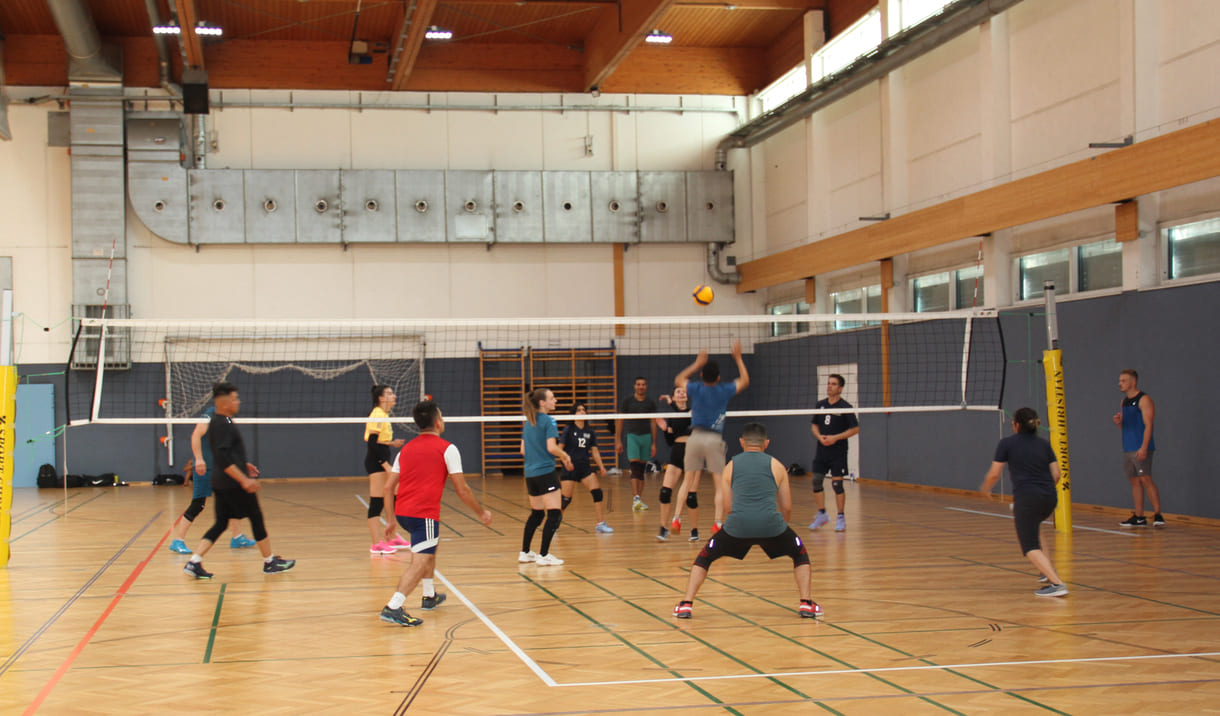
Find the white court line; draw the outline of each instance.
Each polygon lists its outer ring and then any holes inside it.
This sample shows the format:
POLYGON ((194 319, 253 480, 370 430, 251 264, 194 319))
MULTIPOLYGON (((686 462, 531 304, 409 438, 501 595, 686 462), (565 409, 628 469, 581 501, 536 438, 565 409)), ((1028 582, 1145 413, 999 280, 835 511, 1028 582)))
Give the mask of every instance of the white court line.
POLYGON ((550 676, 482 612, 438 571, 434 571, 435 577, 444 583, 456 597, 464 603, 507 647, 549 687, 558 686, 557 682, 550 676))
MULTIPOLYGON (((1101 532, 1129 537, 1135 537, 1136 533, 1104 529, 1073 524, 1073 529, 1101 532)), ((1005 514, 951 507, 946 506, 944 509, 995 517, 1001 517, 1007 519, 1013 519, 1012 514, 1005 514)), ((1043 524, 1054 524, 1049 519, 1043 524)))
POLYGON ((1062 659, 998 662, 986 662, 944 665, 928 665, 901 667, 886 667, 867 669, 842 669, 811 671, 802 671, 712 676, 686 677, 595 682, 564 683, 556 685, 562 687, 578 687, 664 683, 787 677, 856 674, 872 674, 892 672, 918 671, 1016 666, 1163 659, 1207 657, 1220 656, 1220 652, 1204 652, 1198 653, 1062 659))

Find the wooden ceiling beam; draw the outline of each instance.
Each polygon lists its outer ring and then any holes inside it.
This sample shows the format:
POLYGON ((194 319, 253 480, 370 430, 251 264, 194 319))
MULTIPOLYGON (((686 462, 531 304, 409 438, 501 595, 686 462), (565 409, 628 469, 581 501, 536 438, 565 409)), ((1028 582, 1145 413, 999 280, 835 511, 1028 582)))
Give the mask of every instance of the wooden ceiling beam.
POLYGON ((390 60, 391 64, 387 80, 391 82, 391 90, 401 91, 406 89, 420 52, 427 30, 437 6, 437 0, 417 0, 412 11, 407 12, 393 36, 395 44, 390 60))
POLYGON ((187 64, 190 68, 204 69, 204 62, 201 39, 195 31, 198 15, 194 0, 174 0, 180 29, 178 39, 183 45, 187 64))
POLYGON ((600 10, 601 16, 593 30, 585 40, 585 70, 583 91, 589 91, 600 86, 657 25, 658 21, 674 4, 675 0, 620 0, 618 7, 600 10))

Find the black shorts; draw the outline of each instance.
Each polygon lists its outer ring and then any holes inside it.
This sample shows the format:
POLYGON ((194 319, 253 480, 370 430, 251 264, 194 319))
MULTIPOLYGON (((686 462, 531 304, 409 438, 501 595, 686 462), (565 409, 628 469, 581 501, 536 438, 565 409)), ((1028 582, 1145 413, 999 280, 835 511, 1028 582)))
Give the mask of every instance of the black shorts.
POLYGON ((527 492, 530 496, 535 497, 559 490, 560 483, 558 476, 559 471, 557 470, 544 475, 525 478, 527 492))
POLYGON ((1036 494, 1014 494, 1013 516, 1019 544, 1023 555, 1033 550, 1041 549, 1040 538, 1040 524, 1052 515, 1057 505, 1057 495, 1036 494))
POLYGON ((590 463, 584 462, 574 462, 572 471, 563 470, 560 476, 561 481, 570 481, 579 482, 588 477, 594 472, 590 463))
POLYGON ((385 472, 386 468, 382 463, 392 463, 391 456, 391 449, 389 445, 378 443, 367 446, 366 456, 364 462, 366 473, 370 475, 385 472))
POLYGON ((833 478, 839 478, 846 477, 848 473, 848 467, 847 454, 826 459, 814 459, 811 472, 815 474, 822 474, 827 475, 833 478))
POLYGON ((213 496, 215 512, 218 518, 223 517, 227 519, 245 519, 257 514, 261 514, 261 508, 258 501, 257 494, 246 492, 243 488, 236 488, 216 489, 213 496))
POLYGON ((686 442, 674 443, 670 448, 668 464, 684 470, 685 464, 685 458, 686 442))
POLYGON ((790 527, 786 527, 783 533, 771 537, 757 538, 735 537, 723 529, 716 534, 706 543, 695 560, 695 564, 706 569, 711 562, 725 556, 740 560, 744 558, 753 546, 760 546, 770 560, 785 556, 792 558, 795 567, 809 563, 809 558, 802 540, 790 527))

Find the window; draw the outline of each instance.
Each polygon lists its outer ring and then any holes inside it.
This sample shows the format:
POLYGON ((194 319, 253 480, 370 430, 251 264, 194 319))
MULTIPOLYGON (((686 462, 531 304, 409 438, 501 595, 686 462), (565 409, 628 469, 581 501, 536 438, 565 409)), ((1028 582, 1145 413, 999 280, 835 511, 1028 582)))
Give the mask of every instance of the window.
MULTIPOLYGON (((881 289, 880 284, 832 293, 828 296, 836 314, 865 313, 876 313, 881 311, 881 289)), ((842 330, 862 327, 866 325, 879 325, 876 321, 866 321, 835 320, 835 330, 842 330)))
POLYGON ((984 305, 984 271, 981 265, 958 269, 955 273, 955 301, 954 308, 959 309, 971 308, 984 305))
MULTIPOLYGON (((874 9, 853 25, 828 42, 812 56, 812 79, 814 83, 846 67, 861 56, 871 51, 879 45, 882 39, 880 10, 874 9)), ((764 112, 774 109, 806 89, 805 66, 801 63, 770 86, 759 92, 758 97, 764 112)))
POLYGON ((1039 299, 1043 294, 1043 281, 1054 280, 1057 294, 1118 288, 1122 287, 1122 248, 1114 239, 1110 239, 1023 256, 1016 259, 1018 301, 1039 299))
MULTIPOLYGON (((799 333, 809 333, 810 324, 803 322, 798 323, 771 323, 771 336, 776 337, 799 333)), ((773 305, 768 310, 770 315, 809 314, 809 304, 804 301, 773 305)))
POLYGON ((802 63, 760 92, 758 96, 763 112, 769 112, 806 89, 805 69, 802 63))
POLYGON ((913 308, 916 312, 937 311, 951 310, 950 283, 952 272, 943 272, 930 275, 917 277, 912 282, 914 294, 913 308))
POLYGON ((1163 230, 1163 236, 1167 251, 1167 275, 1169 279, 1187 278, 1202 275, 1220 273, 1220 217, 1181 225, 1163 230))
POLYGON ((920 312, 968 309, 983 304, 983 270, 981 266, 973 266, 917 277, 912 280, 913 300, 913 311, 920 312))
POLYGON ((901 29, 906 29, 916 25, 940 11, 949 4, 948 0, 901 0, 901 29))

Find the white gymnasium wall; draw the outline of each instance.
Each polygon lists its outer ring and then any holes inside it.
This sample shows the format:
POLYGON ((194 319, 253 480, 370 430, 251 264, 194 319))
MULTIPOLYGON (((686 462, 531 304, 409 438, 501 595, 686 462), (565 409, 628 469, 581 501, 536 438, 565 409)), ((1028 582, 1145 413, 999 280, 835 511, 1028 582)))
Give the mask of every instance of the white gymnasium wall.
MULTIPOLYGON (((1220 2, 1210 0, 1026 0, 989 23, 964 34, 749 151, 761 154, 765 171, 755 174, 767 199, 765 225, 755 242, 756 258, 862 227, 859 216, 905 213, 1098 154, 1088 143, 1118 141, 1130 133, 1140 140, 1220 117, 1220 84, 1213 79, 1220 64, 1220 2)), ((1003 232, 1006 251, 1015 252, 1113 232, 1113 209, 1103 207, 1003 232)), ((1160 192, 1149 215, 1164 221, 1220 211, 1220 179, 1160 192)), ((976 240, 945 251, 935 250, 907 257, 912 274, 971 261, 976 240)), ((784 302, 802 291, 787 283, 767 291, 769 302, 784 302)), ((824 282, 839 284, 851 271, 819 278, 819 291, 824 282)))
MULTIPOLYGON (((409 245, 252 245, 187 247, 155 237, 128 211, 128 294, 135 316, 155 318, 307 318, 597 316, 614 314, 613 248, 608 245, 409 245)), ((207 156, 208 168, 591 170, 711 170, 716 144, 740 122, 728 112, 432 111, 321 109, 214 109, 208 120, 217 148, 207 156), (585 156, 586 135, 593 136, 593 157, 585 156)), ((71 313, 70 174, 67 148, 47 147, 46 114, 56 105, 17 103, 9 111, 15 139, 0 145, 0 207, 4 217, 0 254, 13 257, 16 305, 29 326, 57 326, 48 332, 27 328, 20 344, 22 363, 64 361, 71 340, 65 320, 71 313)), ((717 285, 717 299, 709 309, 695 306, 689 295, 694 286, 708 281, 704 244, 629 246, 623 261, 627 315, 677 315, 758 313, 762 299, 754 294, 738 297, 731 287, 717 285)), ((588 95, 402 94, 364 95, 364 102, 552 106, 590 103, 588 95)), ((735 172, 737 244, 726 252, 743 258, 752 255, 749 162, 745 156, 729 159, 735 172)), ((642 104, 665 107, 743 107, 743 98, 687 96, 603 96, 596 102, 609 105, 642 104)), ((289 92, 225 90, 222 98, 229 102, 287 102, 289 92)), ((293 92, 295 102, 356 102, 355 92, 293 92)))

